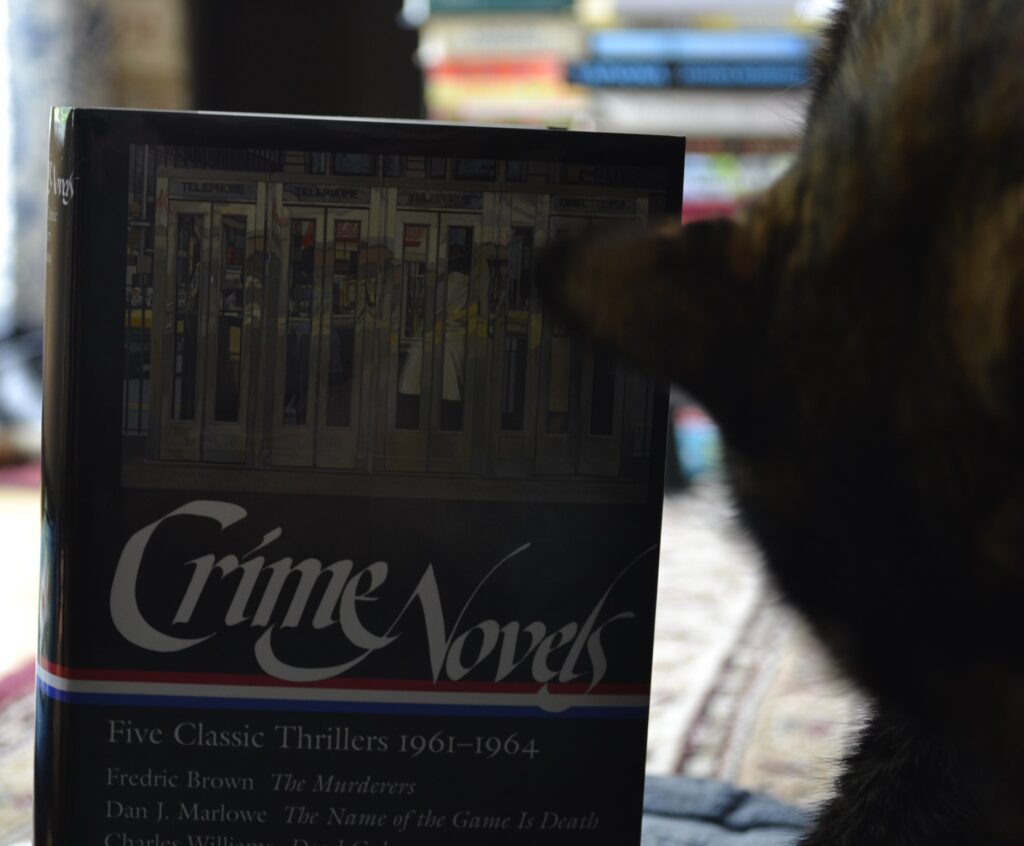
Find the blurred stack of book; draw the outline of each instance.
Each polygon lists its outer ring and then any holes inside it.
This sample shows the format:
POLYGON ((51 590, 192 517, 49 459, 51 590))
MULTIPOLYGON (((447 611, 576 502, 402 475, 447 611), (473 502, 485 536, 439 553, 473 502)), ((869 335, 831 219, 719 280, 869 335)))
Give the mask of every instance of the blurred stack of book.
POLYGON ((423 66, 428 117, 436 119, 531 124, 611 131, 682 134, 688 137, 684 216, 689 219, 731 211, 742 197, 765 187, 786 168, 799 143, 815 41, 814 32, 830 0, 406 0, 406 18, 420 27, 419 59, 423 66))
POLYGON ((585 56, 585 29, 575 15, 572 0, 430 0, 429 11, 420 28, 419 60, 423 69, 427 112, 431 119, 499 123, 518 123, 566 127, 585 119, 588 107, 588 93, 568 80, 567 66, 585 56))

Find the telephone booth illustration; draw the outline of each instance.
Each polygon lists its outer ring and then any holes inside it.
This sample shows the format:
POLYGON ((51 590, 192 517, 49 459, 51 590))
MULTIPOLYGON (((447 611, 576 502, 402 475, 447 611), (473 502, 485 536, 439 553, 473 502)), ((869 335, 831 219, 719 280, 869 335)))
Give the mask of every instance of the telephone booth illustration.
POLYGON ((263 270, 262 239, 265 186, 255 181, 211 181, 163 176, 157 184, 153 348, 153 415, 159 430, 157 457, 164 460, 245 463, 252 447, 248 437, 253 385, 253 329, 263 270))
POLYGON ((532 272, 536 253, 555 240, 607 223, 646 223, 650 196, 629 184, 574 177, 566 166, 467 159, 289 152, 237 159, 252 170, 166 164, 169 155, 140 149, 138 155, 153 176, 136 201, 126 299, 125 468, 138 483, 185 486, 210 464, 224 485, 264 490, 299 482, 334 491, 330 473, 342 473, 360 489, 426 496, 448 477, 502 480, 492 489, 511 491, 516 479, 570 486, 585 481, 638 482, 647 478, 654 390, 650 379, 568 331, 542 301, 532 272))
POLYGON ((271 266, 277 269, 276 284, 270 292, 268 307, 271 317, 267 337, 272 388, 269 458, 272 465, 336 468, 353 468, 364 462, 367 446, 364 394, 367 388, 367 342, 365 329, 372 314, 377 284, 377 268, 369 254, 371 243, 379 243, 379 189, 286 181, 272 185, 271 266))

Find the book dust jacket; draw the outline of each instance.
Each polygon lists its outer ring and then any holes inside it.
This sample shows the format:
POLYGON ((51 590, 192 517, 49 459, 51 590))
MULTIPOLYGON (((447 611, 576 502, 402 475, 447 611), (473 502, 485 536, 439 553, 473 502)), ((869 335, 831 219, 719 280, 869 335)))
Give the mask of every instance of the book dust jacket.
POLYGON ((667 414, 665 392, 653 380, 573 335, 548 312, 533 283, 533 258, 551 241, 597 224, 640 224, 680 212, 683 140, 378 121, 61 109, 53 114, 49 174, 44 436, 44 537, 38 687, 35 843, 113 846, 410 846, 550 843, 625 846, 639 842, 667 414))

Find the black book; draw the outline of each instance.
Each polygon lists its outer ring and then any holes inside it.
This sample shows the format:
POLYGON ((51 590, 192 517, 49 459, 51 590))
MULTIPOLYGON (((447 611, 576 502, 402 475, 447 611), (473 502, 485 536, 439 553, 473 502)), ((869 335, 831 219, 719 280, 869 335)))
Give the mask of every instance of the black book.
POLYGON ((655 381, 565 331, 539 298, 532 272, 535 254, 552 240, 596 223, 642 223, 681 211, 682 139, 336 119, 58 109, 52 119, 49 182, 43 484, 44 534, 37 724, 35 843, 167 846, 466 844, 636 844, 639 839, 666 425, 666 393, 655 381))

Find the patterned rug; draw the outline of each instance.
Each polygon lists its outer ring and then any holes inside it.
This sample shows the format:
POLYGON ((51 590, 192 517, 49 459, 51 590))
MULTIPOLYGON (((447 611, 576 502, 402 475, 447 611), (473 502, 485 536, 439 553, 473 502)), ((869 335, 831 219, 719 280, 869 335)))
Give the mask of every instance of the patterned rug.
MULTIPOLYGON (((737 528, 722 486, 707 484, 666 501, 660 571, 648 761, 649 772, 717 778, 807 807, 826 796, 845 740, 859 718, 860 701, 839 681, 800 623, 778 602, 762 574, 758 555, 737 528)), ((7 569, 0 601, 0 846, 27 844, 30 838, 33 746, 33 688, 39 536, 38 472, 30 468, 0 477, 0 535, 7 543, 3 564, 7 569)))
POLYGON ((4 590, 0 592, 0 844, 28 843, 30 839, 34 737, 34 661, 40 538, 39 471, 35 464, 0 470, 0 535, 4 540, 5 550, 2 562, 4 590))
POLYGON ((34 662, 30 662, 19 673, 24 682, 20 695, 14 696, 0 704, 0 842, 6 846, 31 842, 31 832, 33 756, 34 698, 32 691, 34 679, 34 662))
POLYGON ((740 530, 723 486, 712 483, 666 501, 662 539, 648 759, 648 772, 717 778, 810 808, 827 797, 845 744, 862 719, 863 702, 836 673, 802 623, 779 600, 763 575, 760 556, 740 530))

